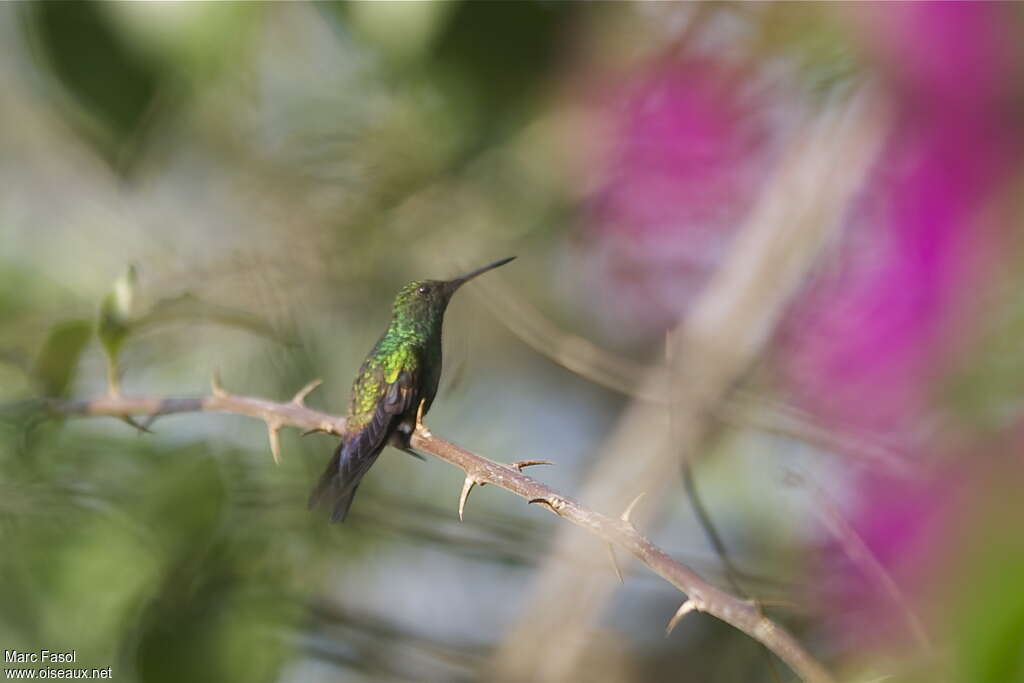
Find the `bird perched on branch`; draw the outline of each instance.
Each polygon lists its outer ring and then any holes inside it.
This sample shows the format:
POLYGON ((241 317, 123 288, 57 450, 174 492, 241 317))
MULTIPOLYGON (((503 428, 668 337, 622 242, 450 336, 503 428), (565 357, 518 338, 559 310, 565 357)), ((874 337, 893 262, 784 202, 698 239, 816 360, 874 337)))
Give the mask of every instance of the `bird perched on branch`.
POLYGON ((331 522, 342 521, 347 514, 361 480, 387 444, 411 453, 409 438, 415 427, 419 405, 423 401, 423 415, 428 411, 436 395, 442 367, 442 330, 444 313, 453 294, 464 284, 476 276, 510 262, 515 257, 509 257, 448 281, 424 280, 411 282, 401 289, 395 299, 390 324, 364 361, 352 387, 345 431, 340 444, 310 497, 309 507, 313 508, 323 503, 331 505, 331 522))

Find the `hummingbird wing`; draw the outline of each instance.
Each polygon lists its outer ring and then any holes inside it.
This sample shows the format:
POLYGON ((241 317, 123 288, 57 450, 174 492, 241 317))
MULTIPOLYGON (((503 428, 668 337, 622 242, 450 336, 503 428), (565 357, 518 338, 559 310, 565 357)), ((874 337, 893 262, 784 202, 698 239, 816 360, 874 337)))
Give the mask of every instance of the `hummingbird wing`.
POLYGON ((346 515, 362 478, 371 467, 405 414, 415 409, 418 395, 419 361, 411 352, 397 370, 368 360, 354 386, 346 434, 311 495, 309 502, 311 508, 328 501, 332 503, 331 521, 342 521, 346 515))

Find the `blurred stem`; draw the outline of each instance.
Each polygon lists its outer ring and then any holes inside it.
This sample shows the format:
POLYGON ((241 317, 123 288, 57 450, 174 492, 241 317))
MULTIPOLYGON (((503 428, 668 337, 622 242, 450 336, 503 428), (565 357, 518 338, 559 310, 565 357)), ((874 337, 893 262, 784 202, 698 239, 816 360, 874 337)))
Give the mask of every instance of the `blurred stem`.
MULTIPOLYGON (((490 484, 506 490, 532 503, 543 503, 550 511, 608 542, 629 552, 654 572, 686 594, 687 598, 679 615, 691 611, 706 612, 726 622, 763 644, 784 661, 805 681, 828 682, 835 679, 783 627, 763 615, 754 604, 716 588, 688 567, 676 561, 640 533, 630 521, 601 514, 520 472, 518 467, 492 461, 434 435, 420 423, 409 441, 412 447, 441 459, 463 470, 467 479, 478 485, 490 484)), ((52 414, 64 416, 109 416, 123 418, 140 415, 152 416, 147 425, 160 415, 187 412, 218 412, 244 415, 264 420, 272 434, 285 425, 340 434, 346 425, 343 418, 310 409, 303 404, 306 387, 287 403, 234 395, 225 391, 215 376, 212 396, 186 398, 108 396, 90 400, 52 400, 47 404, 52 414)))
POLYGON ((931 640, 923 624, 894 579, 871 549, 847 519, 843 512, 819 484, 808 476, 791 472, 786 476, 790 482, 802 486, 812 494, 817 504, 815 508, 822 522, 841 544, 843 550, 852 561, 885 592, 900 612, 910 633, 924 654, 931 654, 933 650, 931 640))
POLYGON ((738 580, 739 573, 733 564, 725 545, 712 520, 699 494, 693 472, 692 465, 688 459, 684 459, 682 465, 682 477, 684 486, 694 513, 704 532, 723 566, 725 577, 732 590, 740 596, 747 594, 739 585, 738 580))
MULTIPOLYGON (((722 565, 724 577, 731 588, 737 596, 745 597, 749 594, 739 585, 739 573, 733 563, 725 545, 699 493, 691 464, 689 459, 684 458, 682 464, 682 480, 692 509, 722 565)), ((775 664, 765 646, 761 644, 767 659, 768 667, 773 679, 777 683, 781 680, 775 664)))
POLYGON ((108 353, 106 356, 107 362, 107 378, 108 394, 112 397, 121 397, 121 387, 119 377, 119 369, 115 354, 108 353))

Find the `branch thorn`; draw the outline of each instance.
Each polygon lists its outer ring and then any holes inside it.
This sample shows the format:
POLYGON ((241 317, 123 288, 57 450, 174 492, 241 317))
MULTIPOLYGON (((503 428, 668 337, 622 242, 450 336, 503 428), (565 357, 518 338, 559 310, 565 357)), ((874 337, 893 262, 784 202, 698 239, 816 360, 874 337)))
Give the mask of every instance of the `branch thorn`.
POLYGON ((560 515, 565 503, 560 499, 556 497, 552 499, 544 498, 535 498, 528 501, 528 504, 532 504, 537 503, 546 505, 549 508, 556 514, 560 515))
POLYGON ((341 432, 331 423, 329 421, 325 421, 316 427, 302 432, 301 436, 304 437, 316 433, 322 433, 341 436, 341 432))
POLYGON ((301 389, 296 393, 291 402, 296 405, 302 407, 306 407, 304 402, 306 397, 314 390, 324 382, 320 377, 309 382, 301 389))
POLYGON ((645 496, 646 492, 642 492, 632 500, 626 508, 620 517, 621 520, 631 524, 630 517, 637 503, 645 496))
POLYGON ((214 368, 211 373, 210 379, 211 385, 211 390, 214 396, 221 397, 228 396, 221 382, 219 369, 214 368))
POLYGON ((153 433, 151 429, 150 429, 157 419, 159 419, 162 415, 162 413, 156 412, 147 417, 140 425, 140 429, 148 433, 153 433))
POLYGON ((268 437, 272 454, 275 464, 281 465, 280 437, 279 436, 282 426, 280 422, 276 420, 267 420, 268 437))
MULTIPOLYGON (((465 478, 459 501, 459 513, 460 523, 464 518, 464 508, 470 493, 473 488, 478 482, 471 476, 468 473, 465 478)), ((484 485, 481 481, 479 485, 483 486, 484 485)))
POLYGON ((665 633, 666 637, 671 634, 671 633, 681 620, 688 614, 693 611, 700 611, 700 606, 691 597, 683 603, 669 622, 665 633))
POLYGON ((152 434, 153 433, 148 427, 149 421, 145 424, 141 424, 132 417, 128 415, 123 415, 120 420, 142 433, 152 434))
POLYGON ((554 465, 553 462, 542 460, 525 460, 523 461, 518 461, 510 464, 509 466, 522 473, 523 468, 538 465, 554 465))

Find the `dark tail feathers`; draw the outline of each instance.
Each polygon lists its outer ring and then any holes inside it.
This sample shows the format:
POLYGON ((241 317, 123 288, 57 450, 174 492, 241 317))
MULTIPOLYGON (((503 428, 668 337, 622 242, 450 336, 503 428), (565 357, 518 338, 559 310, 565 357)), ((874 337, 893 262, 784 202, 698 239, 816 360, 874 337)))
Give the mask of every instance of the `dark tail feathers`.
POLYGON ((330 520, 333 523, 344 521, 353 501, 361 476, 347 482, 343 481, 340 471, 342 450, 344 443, 338 445, 338 447, 327 467, 321 476, 308 501, 308 506, 311 510, 322 504, 328 504, 332 505, 330 520))

